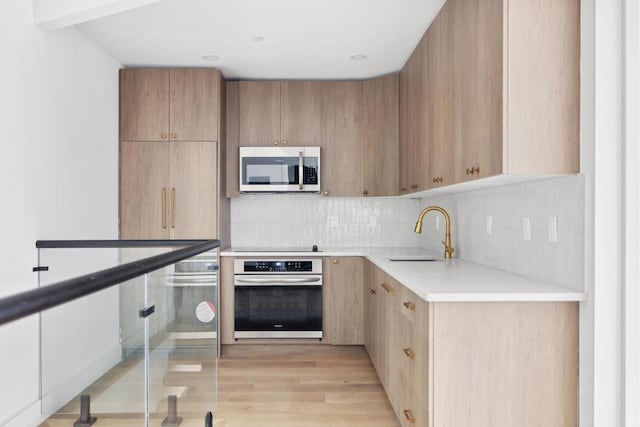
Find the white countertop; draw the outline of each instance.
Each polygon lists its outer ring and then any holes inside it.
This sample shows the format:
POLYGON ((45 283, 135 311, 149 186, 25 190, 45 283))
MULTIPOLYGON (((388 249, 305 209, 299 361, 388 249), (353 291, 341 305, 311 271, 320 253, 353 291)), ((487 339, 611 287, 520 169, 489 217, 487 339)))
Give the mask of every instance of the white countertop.
POLYGON ((221 256, 248 257, 307 257, 330 256, 363 256, 424 300, 433 302, 516 301, 586 301, 586 293, 546 282, 499 270, 455 258, 449 262, 444 262, 442 258, 443 254, 435 254, 420 248, 322 248, 322 252, 249 252, 245 251, 239 252, 229 249, 221 252, 221 256), (440 259, 434 262, 412 261, 389 261, 388 256, 405 256, 430 255, 440 259))

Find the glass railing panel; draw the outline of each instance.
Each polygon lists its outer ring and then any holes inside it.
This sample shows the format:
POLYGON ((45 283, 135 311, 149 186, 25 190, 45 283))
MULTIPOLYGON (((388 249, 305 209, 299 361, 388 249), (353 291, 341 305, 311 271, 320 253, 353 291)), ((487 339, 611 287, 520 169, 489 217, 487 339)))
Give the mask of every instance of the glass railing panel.
MULTIPOLYGON (((139 310, 145 306, 145 277, 141 276, 118 285, 48 310, 41 313, 41 377, 42 411, 44 415, 67 418, 72 422, 80 415, 80 400, 82 395, 90 395, 91 413, 101 418, 144 420, 145 406, 145 385, 144 352, 145 348, 144 321, 139 315, 139 310)), ((116 249, 91 248, 73 249, 60 248, 39 250, 39 265, 50 268, 39 273, 41 286, 159 254, 169 252, 172 248, 138 248, 116 249)))
POLYGON ((163 422, 176 422, 178 418, 201 425, 206 413, 215 411, 217 386, 218 322, 217 251, 213 250, 185 260, 166 268, 161 275, 156 275, 149 282, 149 293, 154 301, 155 313, 149 317, 154 333, 150 340, 149 405, 151 426, 161 426, 163 422))

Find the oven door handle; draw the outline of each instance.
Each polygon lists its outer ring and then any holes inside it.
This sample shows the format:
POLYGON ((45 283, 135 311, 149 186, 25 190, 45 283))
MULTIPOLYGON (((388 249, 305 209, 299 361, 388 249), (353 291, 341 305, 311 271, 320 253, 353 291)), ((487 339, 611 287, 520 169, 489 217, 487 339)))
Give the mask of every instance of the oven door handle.
POLYGON ((303 285, 308 284, 316 284, 321 281, 322 278, 315 277, 311 278, 248 278, 235 278, 236 286, 238 286, 238 283, 255 284, 283 284, 292 285, 299 284, 303 285))
POLYGON ((171 278, 167 278, 167 283, 171 286, 215 286, 217 283, 217 279, 214 277, 191 277, 173 278, 169 277, 171 278))

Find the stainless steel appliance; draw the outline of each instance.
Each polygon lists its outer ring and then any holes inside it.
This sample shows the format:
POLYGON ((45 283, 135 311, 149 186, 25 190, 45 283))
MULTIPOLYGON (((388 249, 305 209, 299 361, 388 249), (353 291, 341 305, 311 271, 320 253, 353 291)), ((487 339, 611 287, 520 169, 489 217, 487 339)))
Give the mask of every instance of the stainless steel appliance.
POLYGON ((320 258, 298 258, 294 259, 234 259, 235 329, 234 338, 322 338, 322 289, 323 285, 322 274, 322 262, 320 258))
POLYGON ((239 158, 240 179, 239 184, 240 192, 248 193, 261 192, 305 192, 316 193, 320 192, 320 147, 240 147, 239 158))
POLYGON ((166 276, 166 285, 174 295, 168 300, 173 301, 173 320, 166 326, 170 338, 179 339, 193 339, 216 338, 218 318, 217 313, 217 276, 218 270, 217 253, 213 250, 179 262, 175 264, 173 273, 166 276))

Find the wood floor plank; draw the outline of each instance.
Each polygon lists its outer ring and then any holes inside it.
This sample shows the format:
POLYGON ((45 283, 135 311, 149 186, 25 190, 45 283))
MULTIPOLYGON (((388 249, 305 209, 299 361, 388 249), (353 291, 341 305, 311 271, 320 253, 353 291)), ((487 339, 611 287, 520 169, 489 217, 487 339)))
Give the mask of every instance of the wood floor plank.
MULTIPOLYGON (((400 427, 366 350, 361 346, 341 346, 293 344, 250 344, 224 346, 222 358, 218 361, 217 394, 215 427, 400 427)), ((213 407, 215 362, 191 357, 178 357, 169 359, 164 375, 157 371, 153 383, 155 387, 176 388, 182 385, 186 387, 178 401, 179 415, 184 417, 183 427, 202 426, 204 418, 203 407, 213 407), (199 366, 199 370, 190 372, 189 367, 199 366)), ((87 389, 88 393, 109 394, 112 386, 133 373, 137 365, 135 361, 128 361, 119 365, 87 389)), ((141 426, 142 413, 99 413, 100 426, 141 426)), ((77 412, 55 414, 40 427, 69 426, 78 417, 77 412)), ((160 426, 167 403, 166 397, 155 402, 151 426, 160 426)), ((76 399, 67 405, 66 409, 78 409, 76 399)), ((118 401, 109 405, 118 408, 118 401)))

